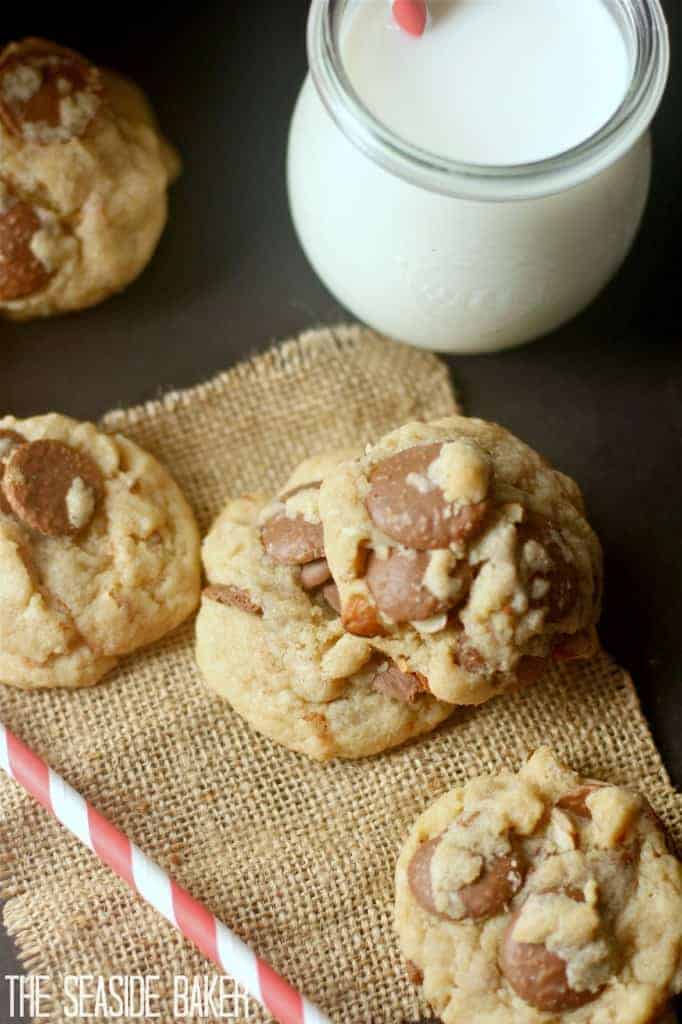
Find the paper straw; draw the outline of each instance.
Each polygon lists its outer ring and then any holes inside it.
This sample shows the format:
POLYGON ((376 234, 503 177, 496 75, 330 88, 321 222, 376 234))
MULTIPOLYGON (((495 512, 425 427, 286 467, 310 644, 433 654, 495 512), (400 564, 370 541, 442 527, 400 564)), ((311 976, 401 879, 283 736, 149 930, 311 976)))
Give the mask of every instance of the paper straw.
POLYGON ((281 1024, 332 1024, 329 1018, 311 1004, 284 979, 254 953, 229 929, 146 855, 7 728, 0 722, 0 766, 99 858, 223 971, 230 976, 281 1024))
POLYGON ((429 16, 426 0, 390 0, 394 19, 401 29, 414 36, 418 37, 422 36, 428 24, 429 16))

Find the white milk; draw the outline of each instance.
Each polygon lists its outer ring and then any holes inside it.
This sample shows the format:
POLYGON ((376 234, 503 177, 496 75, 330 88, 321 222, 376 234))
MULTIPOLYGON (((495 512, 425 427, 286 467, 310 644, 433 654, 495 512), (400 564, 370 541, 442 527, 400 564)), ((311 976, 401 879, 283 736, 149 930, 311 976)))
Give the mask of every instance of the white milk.
POLYGON ((392 24, 387 0, 312 0, 308 41, 312 71, 301 92, 291 127, 288 160, 290 206, 297 232, 310 261, 326 285, 353 314, 388 335, 425 347, 454 352, 485 352, 516 345, 550 331, 584 307, 616 272, 632 244, 646 201, 650 171, 650 145, 646 130, 661 97, 668 66, 667 35, 657 0, 618 0, 624 5, 647 6, 653 27, 621 29, 602 0, 455 0, 432 6, 433 23, 421 40, 407 36, 392 24), (647 80, 615 129, 598 135, 579 151, 556 157, 594 134, 617 109, 634 73, 647 80), (437 155, 424 161, 410 143, 437 155), (479 168, 450 164, 447 159, 487 165, 479 168), (340 25, 330 48, 331 24, 340 25), (635 65, 635 53, 650 53, 635 65), (519 164, 550 157, 542 164, 519 164))
POLYGON ((624 36, 614 18, 600 0, 443 0, 431 4, 432 24, 418 41, 395 25, 389 3, 378 0, 357 0, 343 28, 341 54, 352 84, 372 113, 400 136, 429 151, 457 160, 487 164, 514 164, 535 161, 565 151, 593 134, 609 119, 622 100, 632 73, 624 36))

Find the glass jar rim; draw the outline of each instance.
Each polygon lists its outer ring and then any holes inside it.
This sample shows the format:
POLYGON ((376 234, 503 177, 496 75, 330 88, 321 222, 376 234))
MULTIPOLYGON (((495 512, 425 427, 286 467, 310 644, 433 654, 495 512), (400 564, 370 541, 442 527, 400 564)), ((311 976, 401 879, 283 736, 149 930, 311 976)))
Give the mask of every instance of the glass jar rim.
POLYGON ((500 165, 468 163, 441 156, 412 144, 394 132, 368 109, 353 86, 343 64, 339 43, 340 22, 349 0, 312 0, 308 21, 307 44, 310 70, 320 98, 335 122, 353 144, 387 171, 427 190, 466 199, 496 201, 533 198, 566 190, 599 173, 629 150, 647 129, 661 101, 668 77, 670 55, 667 25, 659 0, 607 0, 618 15, 634 47, 632 79, 621 103, 604 125, 589 137, 568 150, 537 161, 523 164, 500 165))

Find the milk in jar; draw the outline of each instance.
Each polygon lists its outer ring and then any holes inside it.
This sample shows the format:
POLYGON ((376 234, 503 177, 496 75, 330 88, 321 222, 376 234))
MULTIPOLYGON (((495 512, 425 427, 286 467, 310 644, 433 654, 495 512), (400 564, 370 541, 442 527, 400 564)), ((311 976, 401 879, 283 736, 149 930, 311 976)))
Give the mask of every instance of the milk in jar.
POLYGON ((512 346, 546 333, 582 309, 616 272, 631 246, 646 201, 650 170, 648 126, 662 95, 668 64, 667 35, 658 0, 432 0, 428 30, 418 40, 397 27, 387 0, 312 0, 307 46, 312 73, 305 82, 292 120, 288 159, 289 196, 294 224, 309 259, 326 285, 354 315, 395 338, 442 351, 481 352, 512 346))
POLYGON ((449 0, 431 5, 431 25, 418 41, 400 29, 392 17, 389 3, 374 0, 358 0, 351 8, 341 36, 341 56, 351 83, 370 111, 401 137, 430 152, 475 164, 516 164, 536 161, 563 152, 589 137, 609 119, 624 98, 631 73, 630 60, 623 34, 613 16, 600 0, 449 0))

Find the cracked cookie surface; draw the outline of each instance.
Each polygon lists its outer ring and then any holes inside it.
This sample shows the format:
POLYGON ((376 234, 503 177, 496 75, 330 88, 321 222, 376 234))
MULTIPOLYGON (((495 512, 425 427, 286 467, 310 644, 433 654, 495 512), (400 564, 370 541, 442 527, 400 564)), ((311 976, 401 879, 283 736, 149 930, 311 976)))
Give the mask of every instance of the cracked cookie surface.
POLYGON ((7 45, 0 53, 0 313, 15 320, 48 315, 90 306, 126 286, 143 269, 153 253, 167 217, 167 186, 178 174, 179 159, 159 133, 149 103, 136 85, 112 72, 97 68, 81 55, 45 40, 31 38, 7 45))
POLYGON ((424 995, 446 1024, 630 1024, 648 1024, 662 1017, 672 998, 682 987, 682 866, 668 848, 663 828, 646 800, 630 790, 585 778, 558 762, 549 749, 541 747, 517 774, 508 771, 475 779, 441 797, 416 821, 400 854, 396 872, 396 927, 411 976, 424 986, 424 995))
POLYGON ((208 582, 197 621, 196 656, 207 687, 225 699, 259 732, 314 759, 355 758, 374 754, 434 728, 454 710, 426 694, 422 679, 401 671, 399 664, 376 654, 365 640, 345 632, 335 608, 336 596, 324 555, 318 505, 319 484, 331 467, 354 453, 342 452, 309 458, 297 468, 274 500, 256 494, 229 501, 203 543, 203 561, 208 582))
POLYGON ((336 466, 325 478, 319 498, 327 559, 339 593, 342 621, 348 631, 368 639, 374 649, 390 657, 400 656, 408 670, 427 676, 432 693, 441 700, 476 705, 504 690, 529 683, 540 676, 553 660, 586 657, 596 650, 596 624, 600 612, 602 564, 599 542, 587 522, 578 486, 503 428, 480 420, 456 416, 431 423, 408 423, 367 448, 364 455, 336 466))
POLYGON ((54 414, 23 420, 0 418, 0 682, 24 688, 77 687, 94 684, 126 654, 159 639, 185 619, 198 605, 200 586, 199 536, 193 513, 171 476, 153 457, 120 435, 104 435, 92 425, 54 414))

